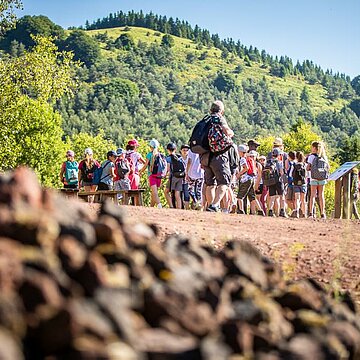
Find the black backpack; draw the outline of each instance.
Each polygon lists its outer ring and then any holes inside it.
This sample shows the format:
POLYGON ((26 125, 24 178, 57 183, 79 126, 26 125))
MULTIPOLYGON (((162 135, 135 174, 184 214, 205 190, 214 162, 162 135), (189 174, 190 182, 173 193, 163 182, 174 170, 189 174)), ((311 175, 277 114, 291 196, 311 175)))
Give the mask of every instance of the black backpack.
POLYGON ((118 160, 117 165, 117 172, 120 179, 124 179, 126 175, 128 175, 130 172, 130 167, 128 161, 125 159, 120 159, 122 160, 118 160))
POLYGON ((206 115, 203 119, 198 122, 195 126, 189 141, 190 148, 193 153, 196 153, 201 155, 210 151, 208 135, 211 123, 212 123, 212 115, 206 115))
POLYGON ((177 178, 184 178, 185 176, 185 163, 181 156, 174 154, 172 154, 171 157, 171 171, 173 176, 177 178))
POLYGON ((296 163, 295 162, 292 176, 293 180, 293 184, 299 186, 304 185, 306 181, 306 173, 305 164, 303 163, 296 163))
POLYGON ((266 186, 272 186, 277 184, 280 180, 280 175, 278 171, 277 160, 275 160, 271 159, 267 161, 262 173, 262 177, 263 183, 266 186))

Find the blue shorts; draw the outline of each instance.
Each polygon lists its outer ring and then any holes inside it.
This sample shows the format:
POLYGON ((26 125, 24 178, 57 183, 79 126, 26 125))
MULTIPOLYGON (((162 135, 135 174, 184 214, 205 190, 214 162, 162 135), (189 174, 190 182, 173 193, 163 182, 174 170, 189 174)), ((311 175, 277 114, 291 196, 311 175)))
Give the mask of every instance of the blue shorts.
POLYGON ((323 185, 327 184, 327 180, 317 180, 313 179, 310 181, 310 185, 316 186, 323 185))
POLYGON ((304 193, 305 195, 306 191, 306 187, 307 189, 306 185, 294 185, 293 188, 294 193, 304 193))

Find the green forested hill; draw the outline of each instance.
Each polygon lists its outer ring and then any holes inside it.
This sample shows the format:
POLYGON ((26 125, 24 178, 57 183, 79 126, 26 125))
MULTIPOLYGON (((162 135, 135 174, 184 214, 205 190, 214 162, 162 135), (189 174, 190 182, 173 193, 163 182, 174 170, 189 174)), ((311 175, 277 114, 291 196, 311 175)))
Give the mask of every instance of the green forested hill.
POLYGON ((109 21, 117 16, 111 16, 86 27, 93 30, 84 31, 77 29, 64 31, 45 17, 24 17, 19 21, 16 29, 8 32, 0 42, 0 47, 14 56, 20 55, 24 47, 32 47, 29 32, 37 32, 44 35, 55 35, 60 50, 74 51, 75 57, 85 64, 78 72, 80 85, 72 99, 63 99, 55 105, 62 116, 65 136, 84 131, 96 136, 103 129, 105 136, 120 145, 129 134, 148 139, 156 136, 163 144, 170 140, 180 143, 187 142, 193 125, 208 111, 211 101, 217 98, 224 100, 226 108, 226 116, 236 135, 236 140, 241 141, 252 137, 268 135, 280 135, 294 128, 300 119, 312 124, 314 129, 332 146, 341 146, 351 137, 356 138, 360 133, 360 116, 359 85, 359 81, 352 80, 343 74, 333 74, 320 68, 309 61, 295 64, 287 57, 275 58, 252 47, 248 48, 232 40, 220 41, 217 35, 210 36, 208 31, 190 27, 185 23, 147 15, 132 13, 127 15, 120 13, 117 21, 109 21), (130 24, 122 27, 103 28, 117 23, 130 24), (133 26, 143 23, 145 27, 133 26))
POLYGON ((216 98, 222 99, 226 106, 226 115, 235 132, 238 141, 255 136, 269 134, 281 134, 288 131, 301 118, 312 123, 317 130, 333 145, 341 143, 346 137, 354 134, 360 129, 360 120, 348 106, 355 97, 354 92, 346 99, 340 97, 330 98, 329 91, 321 83, 310 84, 300 73, 283 77, 273 75, 271 66, 239 57, 232 53, 208 46, 204 46, 188 39, 167 35, 150 29, 135 27, 122 27, 110 29, 92 30, 85 32, 97 41, 101 49, 100 58, 80 74, 82 84, 74 100, 62 102, 59 107, 64 119, 64 130, 68 134, 78 131, 97 133, 100 128, 104 129, 106 136, 119 143, 130 133, 145 138, 155 137, 164 142, 169 141, 186 142, 193 126, 208 109, 210 102, 216 98))

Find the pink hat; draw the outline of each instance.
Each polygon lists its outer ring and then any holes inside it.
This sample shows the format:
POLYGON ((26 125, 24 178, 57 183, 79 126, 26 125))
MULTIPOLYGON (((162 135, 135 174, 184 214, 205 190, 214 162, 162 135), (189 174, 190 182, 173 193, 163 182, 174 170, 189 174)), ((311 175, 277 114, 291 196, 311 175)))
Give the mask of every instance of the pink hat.
POLYGON ((66 153, 66 156, 74 156, 75 155, 74 151, 70 150, 69 149, 66 153))
POLYGON ((135 139, 131 139, 133 140, 129 140, 128 143, 129 146, 139 146, 139 144, 137 140, 135 139))

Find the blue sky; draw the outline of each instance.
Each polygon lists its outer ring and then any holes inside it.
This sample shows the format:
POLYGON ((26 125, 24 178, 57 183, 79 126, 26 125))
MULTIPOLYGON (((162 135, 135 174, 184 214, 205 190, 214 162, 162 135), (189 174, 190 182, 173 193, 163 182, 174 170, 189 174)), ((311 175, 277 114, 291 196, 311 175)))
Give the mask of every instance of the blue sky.
POLYGON ((335 72, 344 73, 352 78, 360 74, 360 0, 354 0, 217 0, 114 0, 23 0, 24 8, 18 15, 46 15, 54 22, 64 27, 84 25, 86 20, 91 21, 107 16, 110 12, 136 10, 142 10, 146 13, 151 11, 156 14, 170 16, 188 21, 193 26, 198 25, 202 28, 208 29, 211 33, 218 33, 221 38, 232 37, 235 41, 239 40, 246 46, 255 46, 260 50, 264 49, 273 56, 287 55, 294 61, 308 59, 321 66, 324 70, 331 69, 335 72))

